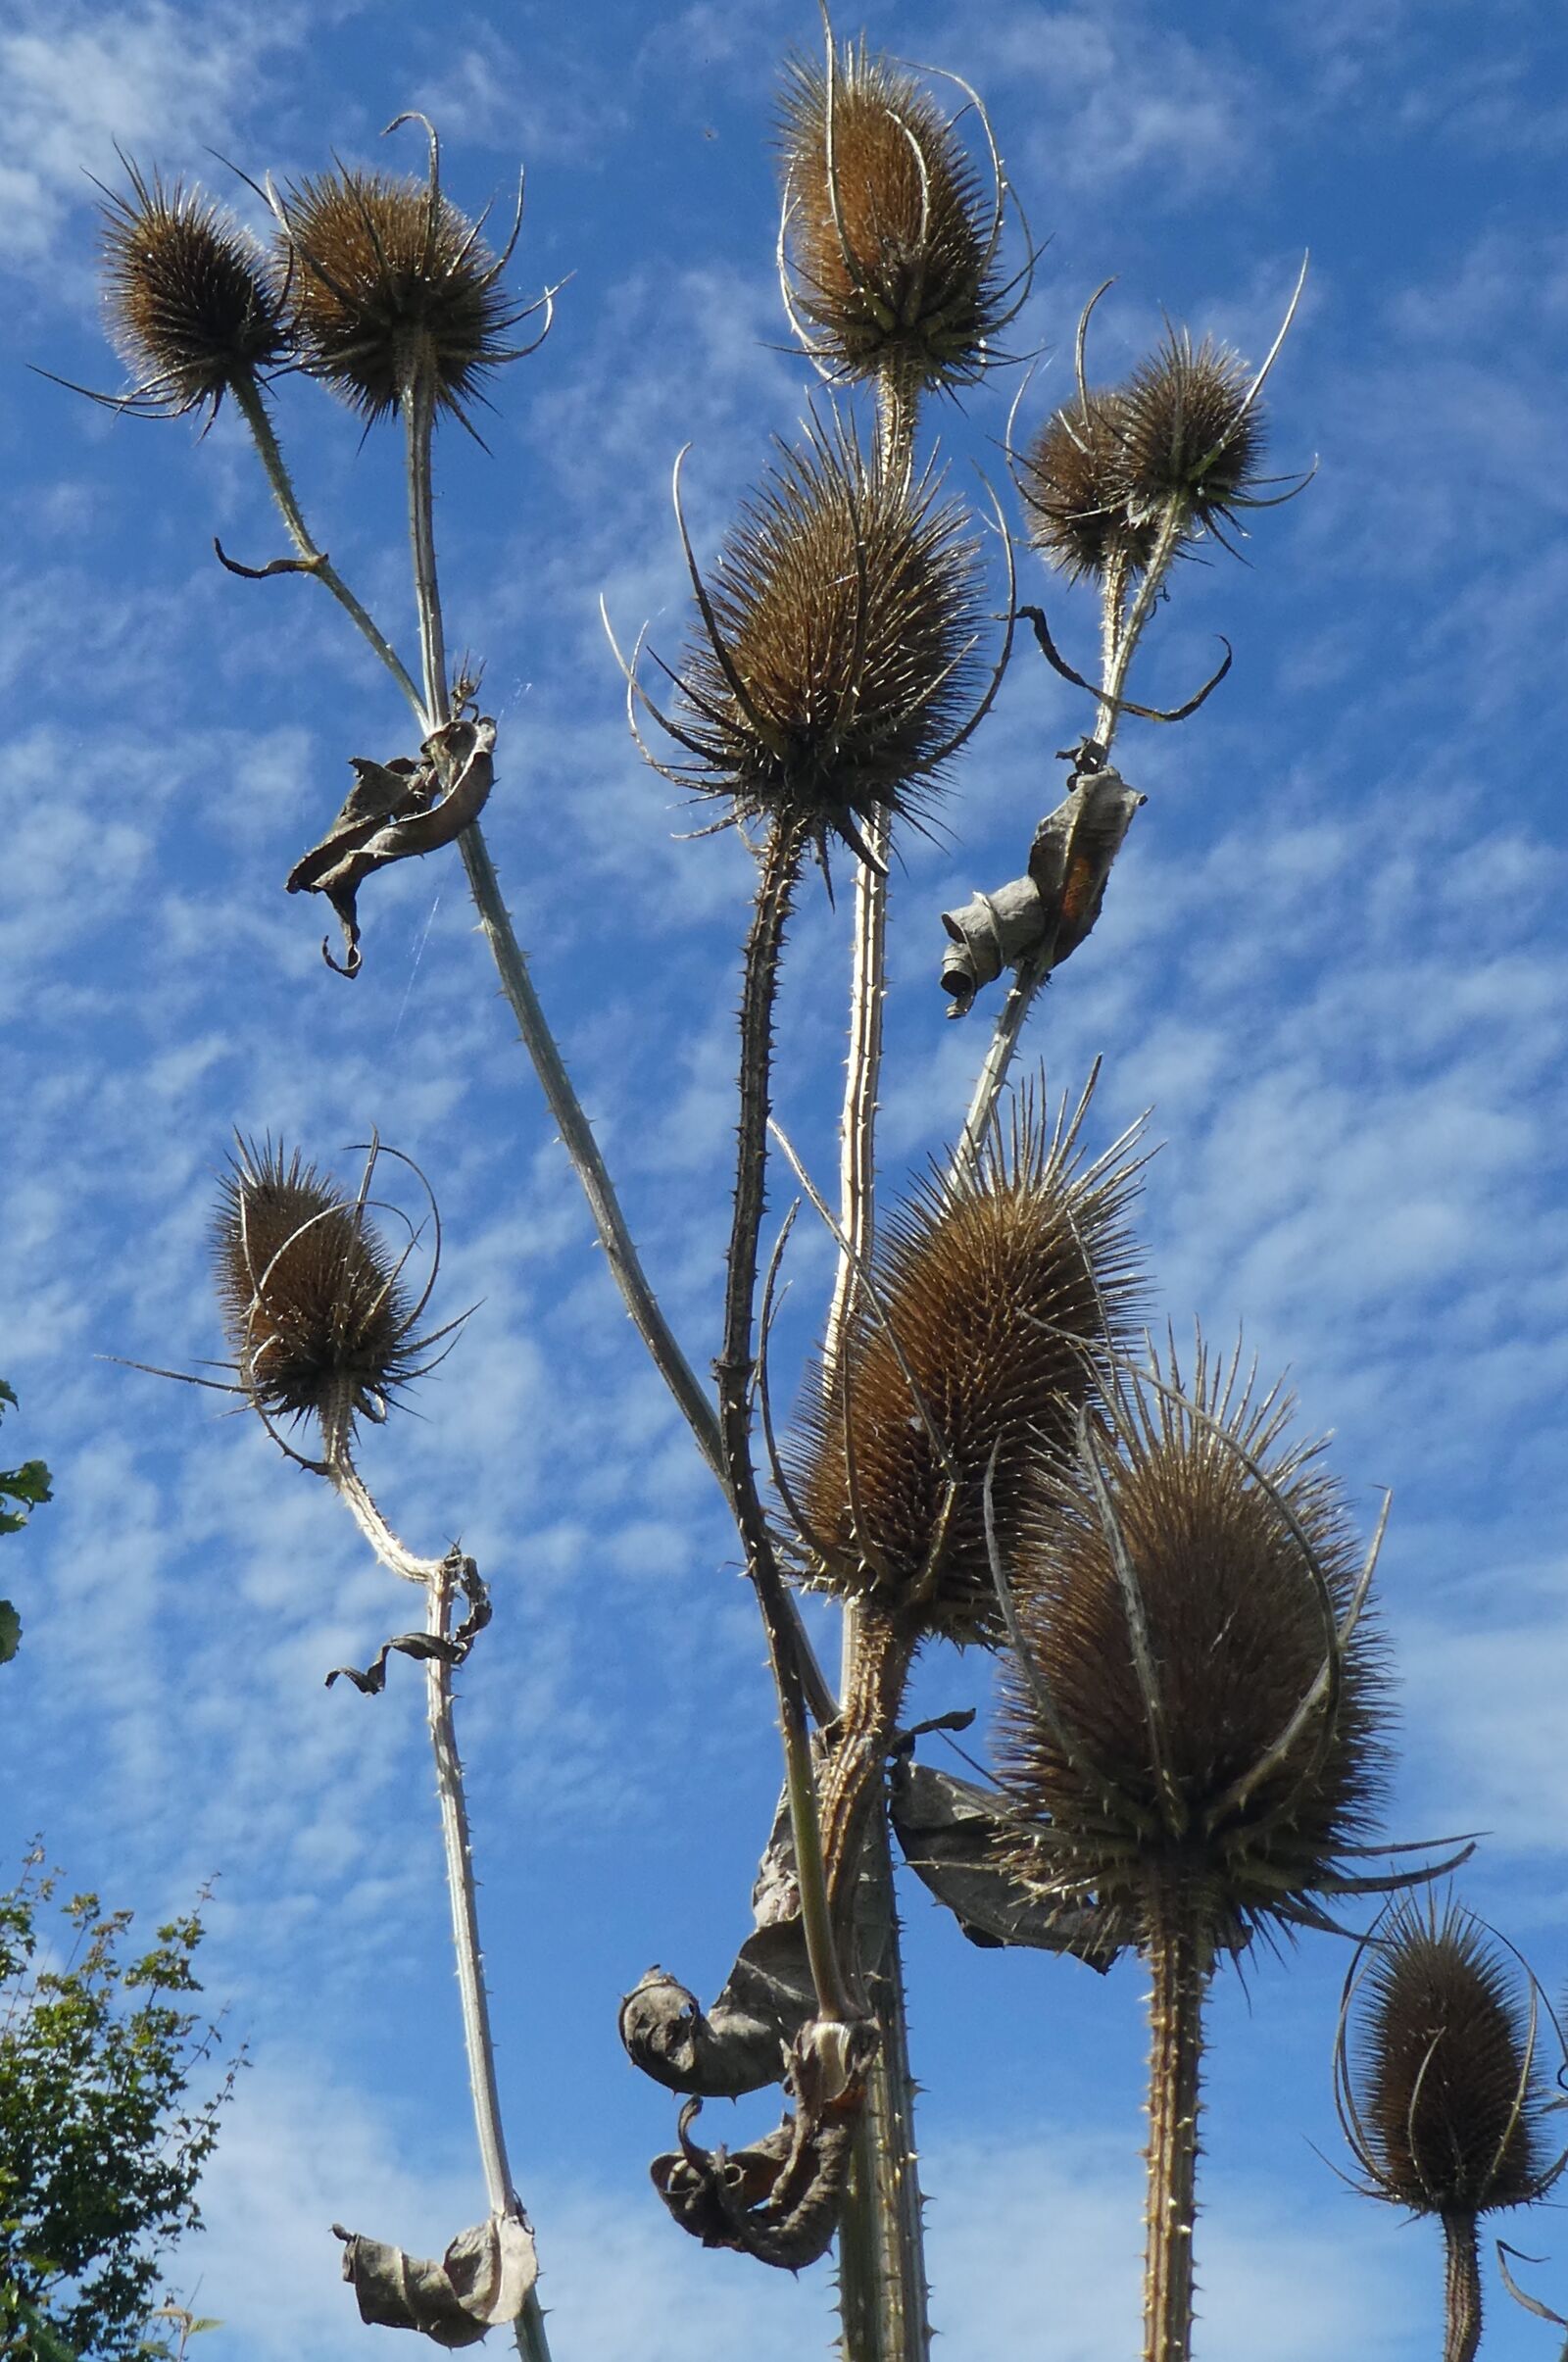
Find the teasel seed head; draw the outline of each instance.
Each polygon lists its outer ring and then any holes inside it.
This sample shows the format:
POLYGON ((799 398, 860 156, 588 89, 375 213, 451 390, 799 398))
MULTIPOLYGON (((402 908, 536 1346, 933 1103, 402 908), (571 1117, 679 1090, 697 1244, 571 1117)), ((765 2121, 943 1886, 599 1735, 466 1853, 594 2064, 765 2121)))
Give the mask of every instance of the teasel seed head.
POLYGON ((1044 1471, 1007 1571, 1025 1656, 1004 1664, 998 1775, 1023 1823, 1011 1846, 1011 1868, 1041 1892, 1075 1905, 1093 1897, 1108 1942, 1142 1944, 1173 1891, 1208 1946, 1241 1949, 1260 1924, 1319 1917, 1313 1896, 1336 1891, 1342 1851, 1362 1836, 1381 1793, 1387 1698, 1378 1646, 1364 1611, 1365 1582, 1345 1501, 1313 1447, 1284 1441, 1290 1403, 1209 1364, 1200 1343, 1192 1388, 1185 1392, 1176 1358, 1113 1389, 1107 1408, 1086 1412, 1072 1456, 1044 1471))
POLYGON ((1365 2190, 1420 2215, 1470 2216, 1535 2202, 1548 2191, 1566 2161, 1549 2153, 1544 2118, 1551 2103, 1550 2069, 1563 2063, 1563 2043, 1547 2011, 1544 2028, 1538 1989, 1523 1963, 1480 1920, 1449 1898, 1442 1912, 1431 1895, 1391 1905, 1354 1960, 1347 1984, 1334 2064, 1342 2124, 1365 2178, 1365 2190))
POLYGON ((367 1215, 367 1189, 379 1148, 373 1148, 360 1194, 352 1201, 296 1151, 242 1140, 223 1179, 214 1234, 218 1290, 240 1388, 265 1420, 317 1421, 329 1458, 348 1439, 358 1415, 379 1421, 396 1392, 424 1371, 421 1356, 437 1337, 415 1335, 430 1290, 416 1301, 402 1278, 407 1256, 395 1256, 367 1215))
POLYGON ((993 340, 1015 312, 998 263, 1006 189, 983 109, 966 84, 960 86, 987 138, 994 186, 989 193, 949 118, 907 71, 853 42, 838 52, 829 33, 825 67, 800 59, 788 66, 780 101, 781 279, 793 324, 823 373, 840 381, 888 374, 911 389, 972 383, 995 357, 993 340))
POLYGON ((1121 389, 1095 389, 1062 405, 1047 421, 1024 454, 1018 467, 1018 487, 1029 515, 1029 539, 1047 562, 1074 580, 1086 577, 1102 581, 1118 559, 1129 573, 1143 568, 1154 544, 1156 528, 1150 520, 1134 521, 1126 506, 1123 437, 1126 398, 1121 389))
POLYGON ((858 824, 881 807, 918 818, 945 764, 975 725, 993 691, 975 704, 981 579, 977 549, 962 509, 941 498, 939 479, 867 466, 849 430, 836 418, 827 428, 812 420, 802 448, 781 451, 760 491, 745 506, 706 586, 697 568, 681 514, 677 463, 676 509, 699 608, 699 623, 674 680, 679 702, 667 719, 629 672, 629 708, 640 700, 690 760, 658 767, 680 784, 731 801, 733 819, 800 820, 818 841, 837 831, 858 848, 858 824))
POLYGON ((1238 510, 1252 505, 1263 456, 1264 424, 1250 369, 1236 352, 1206 336, 1196 349, 1188 329, 1170 328, 1162 344, 1139 366, 1121 397, 1119 423, 1121 492, 1129 522, 1135 527, 1153 525, 1174 504, 1188 530, 1213 532, 1221 523, 1234 521, 1238 510))
POLYGON ((524 315, 500 285, 520 225, 520 208, 506 249, 498 258, 439 185, 439 146, 431 130, 428 179, 343 167, 289 186, 274 202, 280 224, 278 273, 288 292, 290 319, 306 369, 371 423, 397 410, 421 372, 432 389, 436 410, 464 418, 492 371, 520 353, 507 342, 508 332, 524 315))
POLYGON ((1095 1386, 1097 1349, 1125 1345, 1141 1285, 1140 1259, 1125 1218, 1141 1162, 1133 1133, 1089 1164, 1077 1148, 1087 1094, 1071 1123, 1048 1128, 1027 1100, 1016 1109, 1010 1132, 951 1173, 938 1170, 882 1222, 876 1255, 843 1324, 831 1373, 814 1384, 799 1425, 785 1480, 803 1534, 811 1585, 870 1600, 919 1633, 993 1644, 1002 1628, 984 1528, 988 1482, 998 1530, 1014 1537, 1039 1468, 1070 1451, 1076 1415, 1095 1386))
POLYGON ((111 334, 137 382, 115 406, 173 418, 204 408, 216 409, 238 378, 250 379, 287 359, 289 339, 278 292, 270 279, 262 250, 234 219, 203 194, 177 180, 170 188, 123 157, 130 194, 106 189, 100 218, 103 292, 111 334))

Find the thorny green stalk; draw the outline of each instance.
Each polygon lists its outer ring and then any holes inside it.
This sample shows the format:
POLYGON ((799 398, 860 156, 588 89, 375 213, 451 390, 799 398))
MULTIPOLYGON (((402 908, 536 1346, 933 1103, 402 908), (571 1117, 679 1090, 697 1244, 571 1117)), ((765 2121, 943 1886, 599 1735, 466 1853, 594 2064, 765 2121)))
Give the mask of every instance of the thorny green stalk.
MULTIPOLYGON (((881 2033, 868 2074, 865 2106, 859 2119, 841 2233, 839 2286, 843 2362, 924 2362, 930 2343, 921 2195, 913 2135, 914 2087, 907 2054, 906 1997, 891 1845, 885 1807, 880 1798, 861 1847, 882 1932, 882 1953, 869 1991, 881 2033)), ((828 1382, 854 1297, 857 1271, 865 1269, 873 1249, 875 1220, 875 1129, 882 1054, 891 813, 882 806, 867 824, 867 842, 880 869, 861 861, 857 868, 848 1069, 841 1126, 840 1228, 843 1238, 824 1346, 824 1383, 828 1382)), ((886 475, 912 469, 918 396, 906 377, 884 370, 876 379, 878 465, 886 475)), ((841 1691, 850 1695, 864 1641, 858 1602, 851 1599, 843 1611, 841 1691)))
POLYGON ((1181 1895, 1179 1877, 1155 1906, 1146 1950, 1152 1976, 1145 2295, 1145 2362, 1190 2362, 1194 2288, 1193 2261, 1203 2009, 1213 1952, 1191 1902, 1181 1895))
POLYGON ((848 2024, 856 2017, 840 1966, 829 1908, 805 1687, 786 1611, 792 1607, 758 1489, 751 1439, 759 1246, 764 1200, 773 1017, 782 942, 807 842, 804 825, 788 818, 772 825, 761 854, 761 872, 744 955, 740 1025, 738 1147, 732 1226, 727 1255, 722 1347, 715 1363, 719 1424, 730 1498, 765 1630, 778 1701, 805 1941, 820 2021, 848 2024))
MULTIPOLYGON (((466 2048, 477 2138, 490 2213, 498 2217, 525 2218, 512 2180, 506 2148, 479 1930, 471 1844, 462 1762, 456 1740, 451 1665, 438 1655, 425 1660, 427 1716, 433 1750, 466 2048)), ((423 1587, 427 1631, 442 1641, 448 1639, 457 1554, 425 1559, 411 1551, 386 1522, 352 1459, 345 1423, 337 1421, 326 1431, 324 1463, 329 1479, 382 1564, 401 1578, 423 1587)), ((538 2294, 532 2288, 514 2327, 521 2362, 551 2362, 538 2294)))
POLYGON ((1482 2325, 1482 2304, 1477 2219, 1473 2213, 1446 2213, 1442 2217, 1446 2245, 1446 2338, 1443 2362, 1473 2362, 1479 2348, 1482 2325))
MULTIPOLYGON (((1107 755, 1119 722, 1119 707, 1111 701, 1122 696, 1131 662, 1180 544, 1189 517, 1185 499, 1172 498, 1167 504, 1156 540, 1131 607, 1126 607, 1126 573, 1120 566, 1108 567, 1102 593, 1102 686, 1107 695, 1098 706, 1093 735, 1107 755)), ((1050 947, 1019 963, 998 1018, 975 1087, 964 1128, 962 1153, 972 1153, 986 1135, 1034 999, 1052 971, 1052 954, 1050 947)))

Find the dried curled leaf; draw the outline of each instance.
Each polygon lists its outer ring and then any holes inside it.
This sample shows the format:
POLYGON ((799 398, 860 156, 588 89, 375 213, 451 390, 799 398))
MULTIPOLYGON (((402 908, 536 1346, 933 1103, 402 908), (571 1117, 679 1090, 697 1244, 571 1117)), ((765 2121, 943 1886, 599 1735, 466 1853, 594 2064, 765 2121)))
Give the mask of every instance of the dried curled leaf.
POLYGON ((356 781, 326 835, 297 862, 286 879, 287 892, 313 891, 326 895, 344 930, 347 956, 340 964, 323 943, 323 957, 337 972, 353 977, 362 964, 357 908, 358 888, 371 872, 398 861, 430 853, 449 843, 480 815, 493 783, 496 725, 493 719, 459 715, 424 740, 418 763, 403 757, 386 765, 362 758, 351 759, 356 781))
POLYGON ((522 2214, 495 2215, 456 2236, 440 2259, 414 2258, 400 2248, 333 2226, 334 2235, 345 2241, 342 2277, 354 2287, 363 2322, 413 2330, 451 2350, 476 2343, 491 2327, 514 2321, 520 2314, 537 2278, 537 2258, 531 2231, 522 2214))
POLYGON ((1043 1896, 1008 1870, 997 1850, 1006 1807, 1000 1795, 906 1756, 897 1761, 893 1778, 891 1817, 906 1861, 935 1898, 953 1913, 964 1937, 980 1947, 1023 1946, 1072 1954, 1103 1975, 1112 1964, 1118 1947, 1102 1933, 1093 1906, 1062 1903, 1043 1896))
POLYGON ((422 1630, 393 1637, 384 1643, 364 1672, 350 1666, 336 1667, 324 1677, 328 1689, 340 1678, 347 1678, 364 1695, 380 1695, 385 1689, 388 1655, 395 1650, 418 1661, 438 1660, 455 1667, 465 1662, 477 1636, 491 1622, 493 1611, 486 1588, 472 1559, 464 1557, 457 1562, 456 1575, 469 1605, 469 1612, 451 1637, 422 1630))

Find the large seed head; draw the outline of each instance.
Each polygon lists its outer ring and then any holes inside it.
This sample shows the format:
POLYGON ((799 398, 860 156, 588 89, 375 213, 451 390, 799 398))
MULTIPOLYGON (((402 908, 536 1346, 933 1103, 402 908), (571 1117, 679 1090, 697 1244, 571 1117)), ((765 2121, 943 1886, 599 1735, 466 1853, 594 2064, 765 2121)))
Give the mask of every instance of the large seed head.
POLYGON ((1366 1825, 1380 1791, 1385 1685, 1365 1614, 1341 1647, 1333 1637, 1356 1590, 1358 1550, 1342 1497, 1312 1449, 1282 1442, 1288 1407, 1272 1397, 1255 1403, 1206 1372, 1200 1353, 1190 1409, 1146 1382, 1121 1386, 1113 1419, 1087 1424, 1073 1464, 1045 1473, 1011 1571, 1033 1673, 1011 1659, 1004 1670, 999 1777, 1035 1834, 1017 1838, 1012 1862, 1019 1874, 1064 1901, 1094 1897, 1115 1942, 1141 1943, 1160 1895, 1173 1886, 1200 1911, 1210 1943, 1240 1948, 1258 1923, 1309 1899, 1366 1825), (1298 1723, 1333 1657, 1338 1670, 1298 1723))
POLYGON ((794 309, 824 368, 846 379, 888 372, 912 387, 970 382, 983 371, 1003 309, 996 258, 995 204, 944 113, 909 74, 883 58, 868 56, 863 43, 844 49, 831 83, 822 66, 798 60, 787 69, 779 112, 787 255, 794 309))
POLYGON ((867 467, 846 431, 812 428, 804 449, 782 454, 728 538, 708 588, 712 623, 695 632, 682 669, 680 731, 697 759, 694 782, 705 792, 731 796, 741 816, 798 817, 820 835, 883 807, 917 812, 974 702, 980 580, 975 544, 956 504, 943 503, 930 475, 916 483, 867 467))
POLYGON ((356 1412, 381 1417, 386 1398, 411 1376, 418 1348, 410 1335, 417 1315, 387 1247, 361 1209, 296 1153, 286 1158, 281 1146, 242 1142, 223 1184, 214 1234, 219 1294, 241 1387, 268 1418, 317 1418, 328 1440, 346 1431, 356 1412))
POLYGON ((130 194, 109 191, 100 213, 104 298, 111 334, 137 382, 127 406, 176 416, 209 405, 215 410, 233 382, 272 367, 287 355, 289 341, 278 296, 269 279, 262 251, 234 220, 200 192, 177 181, 167 190, 156 172, 149 181, 134 165, 127 165, 130 194))
POLYGON ((1524 1972, 1472 1915, 1450 1902, 1441 1915, 1428 1898, 1393 1907, 1377 1930, 1369 1951, 1350 2055, 1341 2057, 1343 2083, 1352 2098, 1359 2155, 1374 2190, 1417 2214, 1472 2214, 1533 2202, 1555 2177, 1546 2142, 1545 2113, 1549 2102, 1540 2031, 1531 2059, 1530 2004, 1524 1972))
POLYGON ((1005 1548, 1015 1540, 1039 1463, 1054 1464, 1070 1451, 1076 1416, 1095 1384, 1097 1348, 1125 1344, 1139 1287, 1138 1257, 1124 1220, 1137 1164, 1118 1152, 1084 1169, 1068 1144, 1052 1140, 1025 1110, 1006 1145, 994 1141, 976 1164, 930 1178, 884 1224, 874 1266, 875 1300, 863 1289, 847 1322, 831 1381, 816 1388, 802 1418, 791 1489, 808 1531, 811 1581, 845 1595, 867 1596, 920 1629, 963 1641, 996 1639, 1001 1622, 985 1533, 984 1504, 989 1474, 996 1528, 1005 1548))
POLYGON ((421 370, 432 384, 437 408, 461 414, 481 389, 486 375, 510 357, 504 337, 517 316, 499 284, 499 266, 473 225, 431 182, 342 168, 288 188, 280 208, 286 224, 277 264, 288 287, 292 324, 309 369, 369 421, 396 410, 421 370))

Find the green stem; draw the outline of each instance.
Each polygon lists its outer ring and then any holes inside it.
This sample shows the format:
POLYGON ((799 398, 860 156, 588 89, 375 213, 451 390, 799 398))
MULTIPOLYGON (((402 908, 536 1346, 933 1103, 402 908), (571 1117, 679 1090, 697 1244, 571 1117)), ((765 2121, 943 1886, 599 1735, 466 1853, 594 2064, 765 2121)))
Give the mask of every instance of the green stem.
POLYGON ((770 1103, 773 1013, 782 943, 807 839, 802 825, 787 820, 771 828, 761 857, 761 874, 744 957, 740 1032, 738 1147, 732 1226, 727 1257, 722 1348, 714 1364, 723 1460, 730 1498, 763 1621, 778 1701, 805 1938, 820 2020, 849 2022, 854 2015, 834 1943, 811 1754, 806 1690, 792 1636, 789 1599, 759 1493, 751 1447, 755 1311, 770 1103))
POLYGON ((353 594, 310 533, 259 385, 253 377, 239 376, 230 389, 252 436, 279 511, 303 566, 318 579, 343 608, 409 701, 424 729, 424 713, 417 688, 403 664, 359 599, 353 594))
POLYGON ((1145 2362, 1190 2362, 1194 2285, 1193 2257, 1203 2005, 1212 1965, 1212 1947, 1179 1890, 1159 1901, 1145 1950, 1152 1971, 1148 2174, 1145 2292, 1145 2362))

